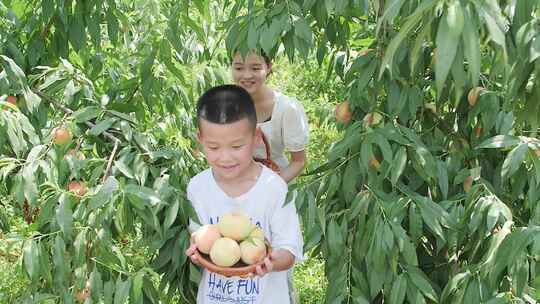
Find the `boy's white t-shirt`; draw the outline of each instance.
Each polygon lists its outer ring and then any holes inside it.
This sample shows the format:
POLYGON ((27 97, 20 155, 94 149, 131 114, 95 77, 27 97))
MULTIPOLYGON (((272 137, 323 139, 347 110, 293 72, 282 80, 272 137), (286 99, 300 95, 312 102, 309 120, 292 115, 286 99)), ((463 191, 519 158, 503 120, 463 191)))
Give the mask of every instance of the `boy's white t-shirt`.
MULTIPOLYGON (((303 107, 298 101, 277 91, 274 91, 275 101, 270 121, 257 124, 269 141, 271 158, 281 169, 286 168, 289 162, 284 152, 287 151, 292 152, 296 152, 304 150, 309 140, 309 127, 307 117, 303 107)), ((266 158, 266 153, 263 142, 260 142, 255 152, 256 157, 266 158)))
MULTIPOLYGON (((303 260, 303 241, 301 235, 298 215, 294 204, 284 204, 287 192, 287 186, 283 179, 266 167, 262 166, 262 171, 253 187, 245 193, 237 197, 229 197, 216 182, 210 168, 193 177, 188 185, 187 195, 197 214, 202 225, 217 223, 221 215, 237 211, 241 211, 248 215, 255 224, 262 228, 273 249, 284 249, 290 251, 295 257, 296 261, 303 260)), ((259 304, 290 303, 287 281, 287 271, 272 272, 262 277, 246 278, 233 277, 228 278, 204 269, 197 296, 197 303, 202 304, 234 303, 243 304, 259 304)), ((200 226, 191 220, 189 230, 194 231, 200 226)))

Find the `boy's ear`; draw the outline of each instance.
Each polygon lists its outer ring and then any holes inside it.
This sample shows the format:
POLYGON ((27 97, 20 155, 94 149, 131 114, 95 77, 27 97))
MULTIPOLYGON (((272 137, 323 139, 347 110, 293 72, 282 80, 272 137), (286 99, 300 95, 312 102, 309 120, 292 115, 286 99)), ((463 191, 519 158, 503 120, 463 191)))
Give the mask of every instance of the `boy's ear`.
POLYGON ((197 131, 197 139, 200 144, 202 140, 202 134, 200 129, 198 130, 197 131))

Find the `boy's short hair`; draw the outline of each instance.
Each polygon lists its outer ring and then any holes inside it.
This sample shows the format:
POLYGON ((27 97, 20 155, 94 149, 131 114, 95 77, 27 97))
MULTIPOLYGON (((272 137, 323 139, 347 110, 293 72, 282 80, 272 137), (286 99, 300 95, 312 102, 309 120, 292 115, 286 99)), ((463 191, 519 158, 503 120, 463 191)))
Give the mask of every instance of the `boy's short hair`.
POLYGON ((197 107, 197 120, 203 119, 215 124, 229 124, 247 118, 251 126, 255 129, 257 121, 255 107, 252 99, 248 92, 240 86, 234 85, 220 85, 207 90, 198 100, 197 107))

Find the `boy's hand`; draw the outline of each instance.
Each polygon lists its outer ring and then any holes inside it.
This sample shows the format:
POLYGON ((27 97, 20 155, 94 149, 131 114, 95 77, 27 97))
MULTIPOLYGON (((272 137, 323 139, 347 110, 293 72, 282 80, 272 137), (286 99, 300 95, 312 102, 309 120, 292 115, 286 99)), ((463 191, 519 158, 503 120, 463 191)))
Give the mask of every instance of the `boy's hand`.
POLYGON ((186 250, 185 254, 189 257, 192 262, 193 263, 199 266, 201 266, 201 265, 198 259, 200 255, 199 254, 196 244, 194 243, 193 236, 190 241, 190 247, 186 250))
POLYGON ((294 256, 287 250, 282 249, 278 249, 271 252, 271 254, 267 257, 260 263, 256 267, 254 273, 249 274, 250 277, 259 276, 263 276, 271 272, 276 271, 282 271, 286 270, 290 268, 294 265, 294 256))
POLYGON ((272 258, 273 253, 271 253, 269 257, 265 257, 263 261, 257 265, 255 269, 257 271, 256 272, 251 274, 251 276, 259 276, 261 277, 273 271, 274 269, 274 262, 272 261, 273 257, 272 258))

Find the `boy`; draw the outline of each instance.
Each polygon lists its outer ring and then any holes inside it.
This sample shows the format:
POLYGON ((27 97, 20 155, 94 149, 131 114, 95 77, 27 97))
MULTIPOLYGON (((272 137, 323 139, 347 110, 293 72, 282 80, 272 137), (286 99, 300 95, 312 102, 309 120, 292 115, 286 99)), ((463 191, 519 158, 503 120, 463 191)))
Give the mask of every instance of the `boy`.
MULTIPOLYGON (((238 278, 228 278, 204 269, 197 296, 197 303, 246 303, 261 304, 290 303, 287 270, 293 266, 295 261, 303 258, 301 236, 298 215, 293 203, 284 206, 287 190, 287 186, 283 179, 269 169, 255 162, 252 156, 259 136, 256 131, 257 117, 250 94, 242 88, 234 85, 225 85, 210 89, 200 97, 197 107, 198 127, 198 138, 203 147, 204 153, 210 168, 192 178, 187 189, 187 194, 202 224, 216 224, 222 214, 240 211, 248 215, 254 223, 263 230, 273 249, 272 254, 256 267, 256 272, 246 279, 238 278)), ((196 245, 192 244, 186 253, 194 263, 198 264, 196 245)), ((191 221, 189 230, 194 231, 199 227, 191 221)))

